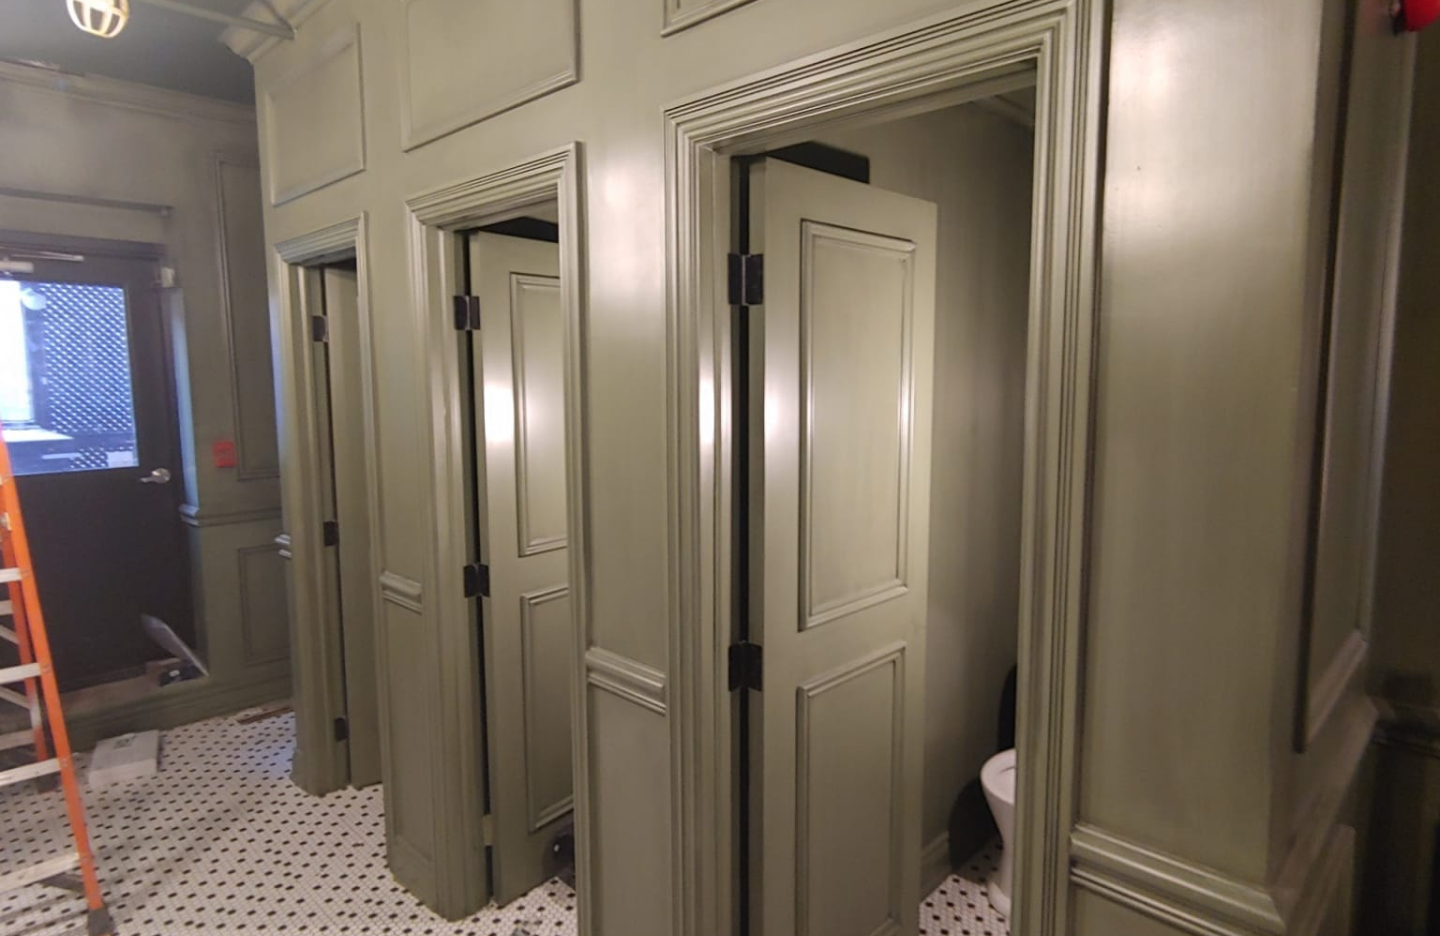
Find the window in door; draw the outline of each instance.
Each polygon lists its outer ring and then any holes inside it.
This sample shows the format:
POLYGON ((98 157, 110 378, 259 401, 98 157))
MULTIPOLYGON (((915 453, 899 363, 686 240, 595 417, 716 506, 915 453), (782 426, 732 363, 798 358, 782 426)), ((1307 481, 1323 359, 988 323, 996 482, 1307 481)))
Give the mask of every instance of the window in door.
POLYGON ((111 285, 0 280, 0 423, 18 475, 128 468, 137 465, 137 448, 125 288, 111 285))

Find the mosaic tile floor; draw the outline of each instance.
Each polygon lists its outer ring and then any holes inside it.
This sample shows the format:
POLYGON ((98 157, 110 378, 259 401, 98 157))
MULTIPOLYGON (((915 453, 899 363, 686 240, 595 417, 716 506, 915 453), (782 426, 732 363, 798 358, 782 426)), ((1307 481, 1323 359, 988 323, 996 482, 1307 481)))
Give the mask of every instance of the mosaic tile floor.
MULTIPOLYGON (((504 909, 489 908, 463 922, 449 923, 432 914, 396 883, 383 863, 384 829, 381 789, 342 790, 322 798, 305 795, 287 779, 293 748, 293 716, 288 714, 244 725, 227 716, 164 732, 159 776, 85 793, 89 824, 102 878, 119 936, 212 936, 217 933, 312 934, 389 934, 421 936, 575 936, 575 892, 554 879, 504 909)), ((989 905, 984 886, 1000 857, 997 841, 925 898, 920 912, 921 936, 1009 936, 1008 924, 989 905)), ((0 875, 61 851, 68 840, 61 797, 22 785, 0 791, 0 875)), ((0 936, 84 936, 83 902, 76 896, 43 886, 0 895, 0 936)))
POLYGON ((986 884, 997 869, 1000 855, 1000 842, 996 840, 989 844, 960 871, 949 875, 944 882, 923 901, 920 910, 920 933, 924 936, 1009 936, 1009 923, 988 903, 986 884))
MULTIPOLYGON (((293 717, 289 714, 245 725, 228 716, 164 732, 159 776, 85 793, 88 819, 102 880, 119 936, 213 936, 218 933, 313 934, 391 934, 402 936, 572 936, 575 932, 575 893, 559 881, 548 882, 502 910, 491 908, 457 924, 433 915, 395 882, 383 862, 384 830, 381 789, 343 790, 321 798, 305 795, 287 779, 293 748, 293 717)), ((0 874, 61 852, 69 839, 60 794, 37 794, 29 784, 0 790, 0 874)), ((47 887, 31 887, 0 896, 0 936, 83 936, 86 927, 82 899, 47 887)))

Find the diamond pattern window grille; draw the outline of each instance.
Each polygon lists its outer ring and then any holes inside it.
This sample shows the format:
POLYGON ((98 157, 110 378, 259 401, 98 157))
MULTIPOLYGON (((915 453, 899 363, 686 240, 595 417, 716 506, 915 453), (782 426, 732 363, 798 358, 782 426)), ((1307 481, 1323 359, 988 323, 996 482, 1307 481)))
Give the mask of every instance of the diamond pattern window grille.
POLYGON ((125 292, 120 286, 39 282, 26 284, 44 303, 31 300, 24 312, 27 362, 34 420, 26 425, 7 421, 4 428, 18 475, 131 467, 137 464, 137 444, 132 389, 125 292))

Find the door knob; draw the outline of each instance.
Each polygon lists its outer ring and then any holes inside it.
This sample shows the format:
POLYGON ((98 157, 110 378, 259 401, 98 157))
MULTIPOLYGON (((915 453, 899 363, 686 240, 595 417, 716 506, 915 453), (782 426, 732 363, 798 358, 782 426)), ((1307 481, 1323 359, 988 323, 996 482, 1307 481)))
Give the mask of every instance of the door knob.
POLYGON ((140 483, 153 484, 166 484, 170 482, 172 476, 170 471, 165 468, 156 468, 151 471, 150 474, 139 479, 140 483))

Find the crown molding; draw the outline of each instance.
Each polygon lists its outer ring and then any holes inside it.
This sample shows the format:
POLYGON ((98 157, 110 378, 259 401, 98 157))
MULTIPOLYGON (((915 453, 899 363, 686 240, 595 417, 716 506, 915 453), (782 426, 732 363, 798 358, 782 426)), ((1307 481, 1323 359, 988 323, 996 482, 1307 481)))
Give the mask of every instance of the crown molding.
POLYGON ((101 76, 79 74, 4 61, 0 61, 0 80, 110 106, 125 108, 183 120, 199 119, 254 128, 256 124, 255 107, 101 76))
MULTIPOLYGON (((240 14, 244 18, 290 26, 298 32, 300 26, 326 4, 329 0, 276 0, 272 3, 265 0, 253 0, 240 14)), ((236 26, 229 26, 220 34, 220 41, 235 53, 254 64, 274 48, 288 40, 236 26)))

